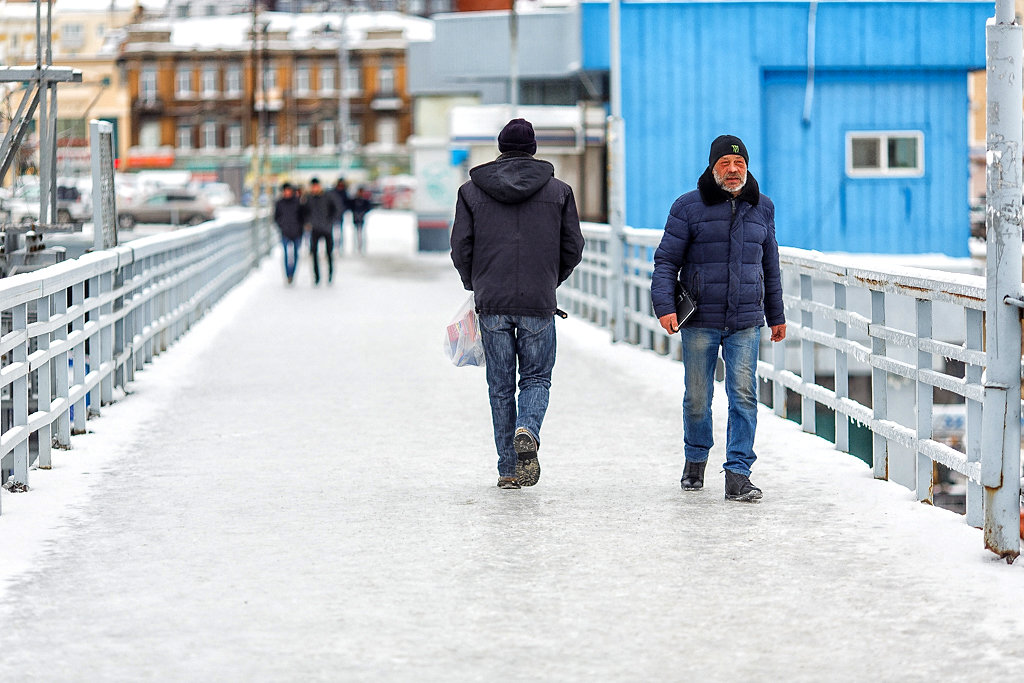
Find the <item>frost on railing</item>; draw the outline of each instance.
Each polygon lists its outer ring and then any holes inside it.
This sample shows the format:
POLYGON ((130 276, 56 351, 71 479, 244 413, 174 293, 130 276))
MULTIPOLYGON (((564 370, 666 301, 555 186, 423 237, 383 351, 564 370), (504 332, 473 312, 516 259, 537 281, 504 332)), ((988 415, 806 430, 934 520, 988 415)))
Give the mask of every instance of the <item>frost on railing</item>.
MULTIPOLYGON (((982 526, 982 492, 981 437, 984 363, 983 320, 986 281, 980 276, 904 267, 864 268, 863 259, 832 257, 798 249, 781 248, 780 261, 783 270, 788 337, 785 344, 772 344, 764 333, 758 367, 763 399, 780 416, 787 416, 787 397, 796 397, 803 430, 833 439, 838 450, 851 451, 851 426, 860 424, 870 430, 871 444, 860 454, 871 462, 876 477, 889 478, 914 490, 921 501, 932 501, 937 462, 967 479, 967 514, 970 524, 982 526), (932 434, 935 395, 947 404, 958 403, 964 407, 965 437, 954 441, 932 434)), ((626 229, 623 268, 625 339, 630 342, 680 360, 679 337, 666 335, 654 315, 649 292, 654 256, 662 231, 626 229)), ((613 316, 608 306, 609 263, 607 257, 610 234, 607 226, 588 224, 583 227, 588 249, 578 272, 558 290, 561 307, 605 327, 613 316)))
POLYGON ((102 406, 112 402, 115 390, 123 390, 153 357, 166 349, 255 266, 272 245, 268 220, 225 220, 144 239, 35 271, 0 280, 0 336, 2 407, 2 432, 0 436, 0 470, 5 487, 14 491, 28 488, 30 467, 50 468, 54 449, 70 449, 72 434, 85 432, 87 417, 99 415, 102 406))

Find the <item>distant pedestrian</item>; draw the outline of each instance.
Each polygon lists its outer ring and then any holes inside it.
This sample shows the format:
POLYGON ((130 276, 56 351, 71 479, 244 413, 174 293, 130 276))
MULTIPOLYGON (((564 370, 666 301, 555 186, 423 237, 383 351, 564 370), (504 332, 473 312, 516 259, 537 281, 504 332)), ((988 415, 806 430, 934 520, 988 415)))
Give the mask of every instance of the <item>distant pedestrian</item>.
POLYGON ((337 211, 337 206, 333 198, 325 194, 317 178, 313 178, 310 182, 310 191, 304 202, 306 220, 310 227, 310 247, 313 263, 315 285, 320 283, 320 273, 318 252, 320 240, 325 241, 328 270, 328 282, 333 281, 333 226, 337 211))
POLYGON ((344 222, 345 214, 350 208, 350 204, 351 200, 349 196, 346 182, 344 178, 339 178, 334 188, 330 193, 335 202, 338 212, 335 224, 338 229, 338 238, 337 247, 340 254, 344 255, 344 222))
POLYGON ((685 375, 683 422, 685 463, 680 486, 687 491, 703 488, 705 466, 713 443, 712 404, 715 371, 720 346, 725 365, 725 388, 729 404, 725 470, 725 498, 737 501, 760 500, 763 492, 748 479, 756 457, 753 450, 757 415, 757 363, 761 328, 767 319, 773 343, 785 340, 786 332, 778 249, 775 234, 774 205, 747 170, 749 156, 741 139, 728 135, 716 138, 711 146, 708 167, 698 181, 698 188, 679 197, 672 206, 661 242, 655 254, 651 290, 653 307, 663 328, 670 334, 680 331, 685 375), (675 292, 678 280, 695 301, 695 312, 679 331, 675 310, 675 292))
POLYGON ((367 213, 378 206, 371 199, 370 191, 362 187, 357 193, 356 197, 350 200, 350 206, 356 237, 356 248, 358 254, 365 254, 364 229, 364 223, 367 213))
POLYGON ((275 204, 274 219, 281 233, 284 252, 285 272, 288 284, 292 284, 297 266, 299 252, 304 230, 304 209, 292 186, 288 183, 284 183, 281 188, 282 192, 281 197, 275 204))
POLYGON ((555 291, 581 261, 584 243, 572 189, 554 176, 553 165, 534 158, 537 146, 532 123, 520 118, 510 121, 498 135, 499 158, 470 170, 470 180, 459 188, 451 242, 452 258, 466 289, 474 291, 486 360, 486 372, 498 460, 498 488, 513 489, 536 484, 540 476, 538 456, 541 426, 548 406, 551 376, 556 354, 555 315, 557 311, 555 291), (516 401, 516 379, 517 361, 519 376, 518 411, 516 401))

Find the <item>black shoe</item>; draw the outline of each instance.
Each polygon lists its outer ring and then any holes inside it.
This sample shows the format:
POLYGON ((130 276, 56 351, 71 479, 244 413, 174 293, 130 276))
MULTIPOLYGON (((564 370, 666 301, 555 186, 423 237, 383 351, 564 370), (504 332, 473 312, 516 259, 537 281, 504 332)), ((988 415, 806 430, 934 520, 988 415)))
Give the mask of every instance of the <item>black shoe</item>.
POLYGON ((762 491, 751 483, 748 477, 744 475, 726 470, 725 473, 725 499, 728 500, 746 502, 752 502, 762 498, 762 491))
POLYGON ((681 481, 681 489, 688 491, 696 491, 702 489, 704 482, 704 474, 707 461, 699 462, 686 461, 681 481))
POLYGON ((497 484, 497 487, 503 489, 516 490, 521 489, 521 486, 515 477, 499 477, 497 484))
POLYGON ((541 471, 537 454, 539 444, 533 435, 525 428, 518 428, 514 436, 513 445, 517 454, 516 479, 524 486, 534 486, 539 480, 541 471))

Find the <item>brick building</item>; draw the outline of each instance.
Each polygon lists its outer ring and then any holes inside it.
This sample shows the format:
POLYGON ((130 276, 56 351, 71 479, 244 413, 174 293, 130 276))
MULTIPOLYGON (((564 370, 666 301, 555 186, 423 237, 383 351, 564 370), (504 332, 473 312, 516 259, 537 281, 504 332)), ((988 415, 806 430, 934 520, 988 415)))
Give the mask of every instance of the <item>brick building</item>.
POLYGON ((254 32, 251 14, 132 25, 119 55, 131 97, 130 148, 126 165, 131 169, 161 167, 197 171, 215 171, 226 166, 248 166, 262 129, 270 148, 272 174, 339 169, 340 135, 339 98, 347 98, 350 112, 349 136, 353 167, 367 169, 371 175, 400 172, 409 166, 404 143, 412 131, 412 107, 406 88, 406 46, 410 40, 430 39, 433 30, 431 21, 394 13, 353 13, 346 20, 347 71, 339 73, 339 15, 261 13, 259 26, 254 32))

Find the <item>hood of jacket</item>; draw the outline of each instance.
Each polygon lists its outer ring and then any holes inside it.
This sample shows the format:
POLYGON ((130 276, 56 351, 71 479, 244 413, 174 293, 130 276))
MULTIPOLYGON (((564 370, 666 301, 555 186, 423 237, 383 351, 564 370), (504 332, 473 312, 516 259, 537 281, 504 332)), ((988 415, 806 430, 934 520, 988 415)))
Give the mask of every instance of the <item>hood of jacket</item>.
POLYGON ((470 172, 471 181, 496 201, 507 204, 516 204, 527 200, 547 184, 554 176, 554 168, 551 163, 537 159, 524 153, 505 153, 494 161, 474 168, 470 172))
MULTIPOLYGON (((732 198, 731 194, 720 187, 715 180, 711 167, 708 167, 698 180, 698 188, 702 200, 705 205, 711 206, 725 202, 732 198)), ((752 206, 757 206, 760 200, 760 193, 758 183, 748 171, 746 183, 736 199, 740 201, 745 201, 752 206)))

